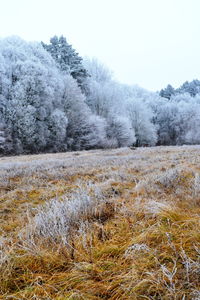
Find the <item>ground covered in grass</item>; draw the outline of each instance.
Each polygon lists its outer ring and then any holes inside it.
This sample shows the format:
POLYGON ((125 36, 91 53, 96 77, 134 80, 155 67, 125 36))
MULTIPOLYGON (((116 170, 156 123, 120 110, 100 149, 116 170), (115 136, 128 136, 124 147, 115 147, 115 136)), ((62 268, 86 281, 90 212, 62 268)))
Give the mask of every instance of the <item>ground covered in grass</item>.
POLYGON ((158 147, 148 148, 86 151, 81 152, 0 158, 0 299, 55 299, 59 300, 76 299, 200 299, 200 146, 184 146, 180 147, 158 147))

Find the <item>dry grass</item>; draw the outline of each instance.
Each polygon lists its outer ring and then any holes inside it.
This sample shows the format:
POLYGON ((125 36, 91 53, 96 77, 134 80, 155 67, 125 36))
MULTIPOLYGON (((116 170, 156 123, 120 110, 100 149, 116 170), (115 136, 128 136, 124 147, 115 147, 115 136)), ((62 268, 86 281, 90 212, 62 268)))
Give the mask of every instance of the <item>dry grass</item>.
POLYGON ((195 146, 140 148, 135 151, 128 149, 40 155, 0 158, 0 299, 49 299, 65 300, 70 299, 170 299, 200 299, 200 151, 200 147, 195 146))

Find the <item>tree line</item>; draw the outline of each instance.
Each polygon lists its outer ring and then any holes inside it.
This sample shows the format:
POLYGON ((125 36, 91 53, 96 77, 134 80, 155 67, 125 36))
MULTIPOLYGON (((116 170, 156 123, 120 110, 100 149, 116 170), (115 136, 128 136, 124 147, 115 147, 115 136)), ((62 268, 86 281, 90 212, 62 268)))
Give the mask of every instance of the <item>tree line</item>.
POLYGON ((0 153, 7 154, 50 152, 78 150, 101 148, 112 148, 130 146, 176 145, 200 143, 199 127, 200 123, 200 81, 196 80, 190 83, 186 82, 178 90, 169 85, 166 89, 153 93, 139 87, 122 84, 114 80, 112 72, 96 59, 82 58, 63 36, 59 37, 53 36, 48 44, 37 42, 27 42, 18 37, 12 37, 0 39, 0 153))

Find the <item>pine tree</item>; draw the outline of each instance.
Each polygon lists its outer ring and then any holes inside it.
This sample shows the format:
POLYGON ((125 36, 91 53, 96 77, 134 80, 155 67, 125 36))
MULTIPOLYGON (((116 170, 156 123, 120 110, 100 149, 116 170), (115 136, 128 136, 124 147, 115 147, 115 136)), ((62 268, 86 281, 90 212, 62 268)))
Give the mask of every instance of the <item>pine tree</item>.
POLYGON ((175 90, 169 83, 166 88, 161 90, 160 92, 160 96, 165 98, 170 99, 173 94, 174 96, 175 92, 175 90))
POLYGON ((60 37, 55 36, 50 39, 50 44, 46 44, 42 42, 43 47, 49 52, 58 65, 61 70, 66 73, 71 75, 77 82, 82 91, 85 91, 86 87, 85 79, 89 76, 86 69, 84 67, 82 63, 82 59, 79 55, 72 47, 67 41, 65 37, 64 36, 60 36, 60 37))
POLYGON ((200 81, 198 80, 194 80, 190 82, 187 82, 189 81, 184 82, 182 86, 177 90, 180 93, 188 93, 193 97, 200 92, 200 81))

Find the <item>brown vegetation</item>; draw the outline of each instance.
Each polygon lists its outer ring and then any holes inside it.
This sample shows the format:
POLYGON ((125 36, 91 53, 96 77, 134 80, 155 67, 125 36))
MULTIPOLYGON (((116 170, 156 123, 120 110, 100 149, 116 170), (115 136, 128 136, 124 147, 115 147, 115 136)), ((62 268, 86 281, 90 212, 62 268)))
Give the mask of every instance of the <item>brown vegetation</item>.
POLYGON ((0 158, 0 299, 55 299, 59 300, 74 299, 178 299, 200 299, 200 150, 198 146, 139 148, 134 151, 127 149, 92 151, 84 152, 40 155, 0 158))

